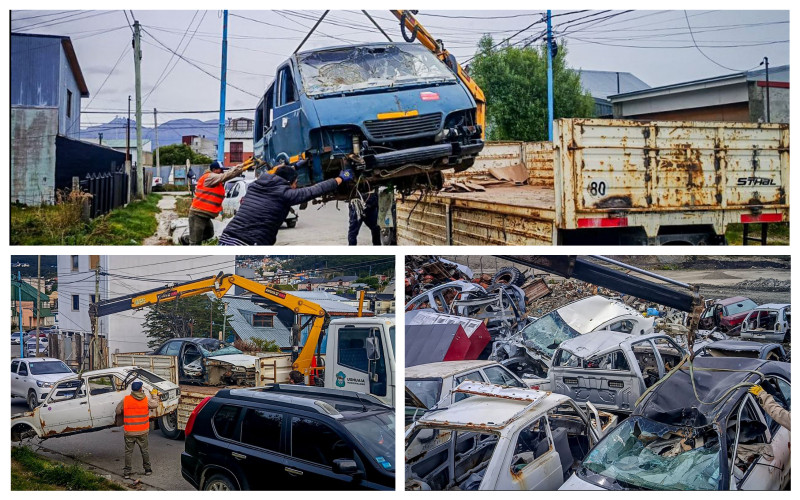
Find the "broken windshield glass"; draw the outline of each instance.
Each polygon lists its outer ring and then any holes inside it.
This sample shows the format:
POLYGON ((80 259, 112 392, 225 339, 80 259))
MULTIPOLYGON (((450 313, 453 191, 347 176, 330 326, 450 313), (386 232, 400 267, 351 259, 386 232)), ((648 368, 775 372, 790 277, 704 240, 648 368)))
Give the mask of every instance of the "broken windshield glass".
POLYGON ((578 337, 580 334, 566 323, 557 312, 553 311, 530 324, 521 331, 526 344, 532 343, 538 351, 552 358, 555 349, 564 341, 568 339, 578 337))
POLYGON ((401 46, 397 45, 349 47, 303 54, 298 57, 300 72, 306 94, 310 96, 334 93, 342 93, 365 89, 390 87, 422 82, 456 82, 455 75, 428 50, 421 46, 409 44, 401 46))
POLYGON ((719 436, 711 427, 697 428, 684 428, 666 425, 638 416, 629 418, 617 427, 592 450, 582 464, 585 468, 606 477, 641 488, 663 490, 718 490, 720 476, 720 455, 719 436))

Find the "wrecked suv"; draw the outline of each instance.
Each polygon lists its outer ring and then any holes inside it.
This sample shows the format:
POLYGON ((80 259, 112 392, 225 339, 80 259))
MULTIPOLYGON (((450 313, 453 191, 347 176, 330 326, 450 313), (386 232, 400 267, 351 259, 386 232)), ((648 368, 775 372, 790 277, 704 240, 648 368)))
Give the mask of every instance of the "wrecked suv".
MULTIPOLYGON (((310 185, 336 176, 343 167, 352 168, 373 186, 388 181, 400 189, 411 188, 418 183, 441 186, 440 170, 448 168, 465 169, 472 165, 483 144, 481 127, 476 123, 476 103, 468 90, 455 74, 429 50, 418 44, 394 43, 372 43, 361 45, 317 49, 297 53, 277 68, 275 79, 266 91, 255 112, 254 141, 255 156, 263 158, 270 166, 301 161, 297 166, 299 186, 310 185)), ((345 197, 347 190, 343 188, 339 194, 345 197)))
POLYGON ((427 413, 406 431, 406 490, 553 490, 559 487, 603 434, 617 423, 617 417, 596 410, 589 405, 589 415, 566 396, 542 391, 493 385, 480 382, 464 381, 453 391, 456 395, 472 395, 444 409, 427 413))
POLYGON ((184 383, 208 385, 255 385, 255 365, 257 357, 245 354, 240 350, 213 338, 205 338, 192 337, 170 339, 150 354, 176 356, 178 360, 178 374, 180 383, 184 383))

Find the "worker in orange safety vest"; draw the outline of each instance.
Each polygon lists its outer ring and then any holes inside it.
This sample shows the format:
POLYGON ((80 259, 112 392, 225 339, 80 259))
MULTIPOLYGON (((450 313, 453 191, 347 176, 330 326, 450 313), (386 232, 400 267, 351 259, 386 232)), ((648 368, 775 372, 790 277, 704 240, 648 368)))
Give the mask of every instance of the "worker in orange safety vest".
POLYGON ((254 163, 246 162, 231 169, 224 168, 218 161, 213 161, 208 170, 198 179, 194 192, 194 197, 189 212, 189 235, 190 245, 198 245, 214 237, 213 219, 217 217, 222 210, 222 204, 225 199, 225 182, 240 175, 254 163))
POLYGON ((150 427, 149 416, 149 410, 157 407, 157 389, 152 389, 150 398, 142 391, 142 381, 136 380, 131 385, 131 393, 125 397, 118 405, 116 409, 116 423, 120 426, 120 419, 124 429, 125 450, 123 475, 125 479, 130 479, 132 457, 134 446, 138 444, 142 456, 144 473, 147 477, 153 473, 150 461, 148 436, 150 427))

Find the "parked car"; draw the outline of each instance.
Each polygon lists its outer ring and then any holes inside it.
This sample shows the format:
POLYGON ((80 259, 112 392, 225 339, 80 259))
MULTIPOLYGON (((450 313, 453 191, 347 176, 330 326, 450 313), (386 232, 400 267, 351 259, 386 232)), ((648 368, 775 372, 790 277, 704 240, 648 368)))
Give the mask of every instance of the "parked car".
POLYGON ((148 393, 153 389, 157 390, 157 408, 150 410, 150 418, 158 418, 177 409, 180 391, 179 386, 141 368, 129 366, 89 371, 60 378, 53 386, 41 405, 31 411, 11 417, 11 441, 19 441, 31 437, 43 439, 99 430, 114 426, 116 406, 130 393, 129 386, 135 380, 143 381, 143 390, 148 393))
POLYGON ((46 339, 39 339, 38 352, 37 351, 37 343, 35 338, 31 339, 28 339, 25 346, 26 352, 26 357, 34 357, 43 355, 47 355, 49 345, 46 339))
POLYGON ((21 338, 26 338, 26 334, 18 331, 14 332, 11 332, 11 344, 14 345, 20 345, 21 343, 21 338))
POLYGON ((775 343, 765 343, 753 341, 739 340, 723 340, 711 343, 696 352, 696 356, 731 357, 740 357, 779 361, 788 361, 786 352, 781 344, 775 343))
POLYGON ((589 415, 567 396, 543 391, 498 386, 482 382, 464 381, 455 388, 454 393, 473 396, 452 404, 446 408, 426 413, 406 431, 406 490, 553 490, 559 487, 602 435, 616 424, 617 417, 597 410, 588 404, 589 415))
POLYGON ((406 424, 409 424, 423 413, 435 406, 438 409, 445 408, 451 404, 467 397, 465 393, 452 393, 453 389, 465 380, 479 381, 497 385, 520 388, 528 388, 527 384, 506 368, 497 362, 484 360, 469 360, 467 361, 446 361, 406 367, 405 376, 405 383, 407 396, 406 413, 406 424), (409 398, 418 402, 409 404, 409 398))
POLYGON ((740 333, 741 339, 752 340, 764 340, 774 342, 790 342, 790 318, 791 320, 790 304, 777 304, 771 303, 759 306, 748 313, 741 325, 740 333))
POLYGON ((660 334, 635 335, 611 331, 596 331, 562 342, 554 355, 549 372, 550 390, 569 396, 578 403, 591 402, 598 408, 608 411, 626 413, 631 411, 640 395, 659 381, 684 358, 686 351, 667 335, 660 334))
POLYGON ((62 361, 54 358, 16 358, 11 360, 11 396, 25 398, 31 411, 36 408, 48 395, 55 382, 74 372, 62 361))
POLYGON ((781 490, 786 488, 790 480, 790 432, 771 419, 747 389, 758 382, 785 409, 790 410, 790 364, 781 362, 729 357, 695 357, 693 371, 685 364, 646 395, 634 410, 633 414, 610 432, 589 452, 573 475, 560 489, 565 490, 643 490, 781 490))
POLYGON ((610 330, 627 334, 642 335, 654 333, 654 317, 646 318, 635 309, 620 301, 596 295, 580 299, 554 310, 532 322, 515 335, 494 344, 492 358, 499 361, 524 379, 546 378, 552 357, 557 347, 565 340, 599 330, 610 330))
POLYGON ((241 350, 213 338, 195 337, 170 339, 150 353, 156 355, 178 356, 178 374, 180 383, 193 383, 207 385, 254 385, 256 356, 246 355, 241 350))
POLYGON ((181 473, 186 480, 199 490, 251 490, 292 489, 315 490, 368 489, 393 490, 396 463, 394 459, 395 437, 394 410, 371 395, 343 390, 293 385, 274 384, 256 389, 225 389, 205 399, 194 409, 186 425, 185 451, 181 455, 181 473))
MULTIPOLYGON (((297 53, 276 68, 274 82, 268 87, 255 112, 254 155, 262 157, 272 166, 305 158, 298 166, 298 184, 304 186, 335 177, 343 165, 364 173, 372 186, 388 182, 401 190, 413 186, 414 176, 423 173, 427 181, 441 186, 442 178, 439 171, 446 168, 465 169, 474 164, 475 156, 483 149, 482 130, 476 120, 476 102, 466 87, 453 72, 431 52, 420 44, 398 43, 372 43, 360 45, 315 49, 297 53)), ((350 190, 340 189, 339 195, 345 198, 350 190)))
POLYGON ((701 315, 699 326, 700 328, 710 330, 716 327, 720 331, 725 332, 732 336, 738 335, 738 326, 742 323, 749 312, 757 307, 756 303, 750 299, 742 296, 737 296, 724 299, 720 299, 709 303, 701 315))
MULTIPOLYGON (((227 217, 232 217, 236 214, 245 195, 248 187, 255 180, 246 180, 243 176, 226 182, 225 186, 226 196, 222 203, 223 214, 227 217)), ((292 207, 285 220, 287 227, 292 228, 296 227, 299 215, 292 207)))

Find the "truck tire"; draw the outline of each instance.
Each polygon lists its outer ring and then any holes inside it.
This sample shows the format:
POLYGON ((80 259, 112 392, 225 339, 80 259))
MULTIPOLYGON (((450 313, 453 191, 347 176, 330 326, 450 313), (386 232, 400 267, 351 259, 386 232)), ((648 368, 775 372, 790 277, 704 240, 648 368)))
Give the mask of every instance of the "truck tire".
POLYGON ((285 221, 288 228, 295 228, 297 224, 297 218, 289 220, 287 220, 285 221))
POLYGON ((159 418, 159 425, 161 432, 166 438, 174 440, 179 439, 183 435, 183 431, 178 429, 177 420, 177 410, 175 412, 165 415, 159 418))
POLYGON ((26 401, 30 410, 33 411, 39 404, 37 396, 35 391, 31 390, 29 390, 26 401))
POLYGON ((203 485, 203 491, 232 491, 238 489, 234 483, 226 476, 222 474, 213 474, 203 485))
POLYGON ((520 270, 515 267, 504 267, 499 269, 491 279, 491 285, 495 285, 499 283, 504 283, 518 286, 522 286, 526 279, 520 270))

